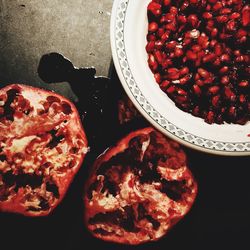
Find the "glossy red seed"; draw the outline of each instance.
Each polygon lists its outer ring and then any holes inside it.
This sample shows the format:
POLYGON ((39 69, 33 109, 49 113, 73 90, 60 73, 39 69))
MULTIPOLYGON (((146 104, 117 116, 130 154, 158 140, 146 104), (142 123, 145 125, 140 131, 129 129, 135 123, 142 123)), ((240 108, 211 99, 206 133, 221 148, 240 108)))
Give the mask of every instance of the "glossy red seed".
POLYGON ((220 15, 222 16, 217 16, 216 18, 217 22, 221 23, 225 23, 229 20, 228 16, 224 15, 220 15))
POLYGON ((236 97, 236 95, 229 87, 225 87, 224 90, 224 94, 226 98, 232 101, 235 101, 236 97))
POLYGON ((170 86, 171 82, 167 80, 165 80, 161 82, 160 87, 164 89, 166 89, 170 86))
POLYGON ((176 90, 178 95, 184 95, 182 96, 187 95, 187 92, 184 90, 180 88, 179 88, 176 90))
POLYGON ((213 15, 209 12, 204 12, 202 16, 204 19, 209 19, 213 17, 213 15))
POLYGON ((161 4, 154 2, 150 2, 148 6, 148 11, 152 14, 157 17, 160 16, 162 12, 161 11, 161 4))
POLYGON ((179 57, 183 55, 183 50, 180 48, 176 47, 174 53, 176 57, 179 57))
POLYGON ((154 77, 157 83, 160 84, 161 82, 161 74, 160 73, 156 73, 155 75, 154 73, 154 77))
POLYGON ((206 122, 210 124, 214 123, 215 115, 213 111, 209 111, 206 116, 205 119, 206 122))
POLYGON ((239 86, 243 88, 245 88, 249 86, 249 82, 247 81, 241 81, 240 83, 239 81, 239 86))
POLYGON ((151 42, 148 42, 146 46, 146 50, 148 53, 153 52, 153 51, 155 47, 155 42, 153 41, 149 41, 151 42))
POLYGON ((208 90, 210 94, 217 94, 219 92, 220 88, 219 86, 213 86, 208 89, 208 90))
POLYGON ((216 37, 218 33, 218 29, 217 28, 213 28, 211 32, 211 36, 214 37, 216 37))
POLYGON ((149 32, 153 32, 152 33, 157 31, 158 29, 158 24, 155 22, 151 22, 150 24, 149 22, 148 28, 149 32))
POLYGON ((216 11, 217 11, 223 7, 222 3, 221 2, 217 2, 213 7, 213 10, 216 11))
POLYGON ((183 68, 179 70, 179 74, 182 76, 183 75, 185 75, 189 73, 189 68, 187 67, 183 67, 183 68))
POLYGON ((220 9, 220 14, 224 15, 229 14, 231 13, 231 9, 229 8, 224 8, 220 9))
POLYGON ((202 59, 203 63, 211 62, 215 60, 216 59, 216 55, 212 53, 211 54, 205 55, 202 59))
POLYGON ((230 60, 230 58, 228 54, 222 54, 220 57, 220 61, 225 62, 229 62, 230 60))
POLYGON ((176 88, 173 86, 171 86, 165 91, 169 94, 171 94, 175 92, 176 88))
POLYGON ((163 3, 164 6, 166 6, 170 5, 171 1, 172 0, 164 0, 163 3))
POLYGON ((178 17, 178 21, 183 24, 184 24, 188 21, 187 20, 186 16, 182 15, 181 15, 179 16, 178 17))
POLYGON ((221 78, 221 83, 224 85, 228 85, 230 80, 229 81, 229 76, 226 75, 221 78))
POLYGON ((242 25, 244 26, 248 26, 250 23, 250 6, 245 6, 242 11, 242 25))
POLYGON ((222 74, 223 74, 227 73, 229 69, 228 66, 224 66, 218 71, 222 74))
POLYGON ((156 40, 154 44, 155 48, 155 49, 160 50, 163 46, 163 42, 160 40, 157 41, 156 40))
POLYGON ((158 66, 158 64, 153 54, 149 54, 148 63, 152 71, 155 72, 157 70, 158 66))
POLYGON ((198 68, 198 70, 197 70, 199 74, 202 78, 208 78, 210 74, 209 73, 209 72, 202 68, 198 68))
POLYGON ((220 97, 221 99, 220 95, 215 95, 217 96, 213 96, 211 102, 213 107, 218 108, 220 104, 220 97))
POLYGON ((193 60, 193 61, 197 59, 197 55, 191 51, 189 49, 186 53, 186 58, 189 60, 193 60))
POLYGON ((191 24, 193 28, 197 28, 199 23, 198 17, 194 14, 192 14, 188 16, 187 19, 188 23, 190 23, 191 24))
POLYGON ((159 64, 161 64, 163 60, 162 52, 160 50, 156 50, 154 53, 155 58, 159 64))
POLYGON ((194 84, 193 87, 193 92, 198 96, 202 95, 201 94, 201 88, 196 84, 194 84))
POLYGON ((177 44, 177 42, 175 41, 171 41, 167 43, 165 47, 167 48, 165 49, 171 50, 175 49, 177 44))

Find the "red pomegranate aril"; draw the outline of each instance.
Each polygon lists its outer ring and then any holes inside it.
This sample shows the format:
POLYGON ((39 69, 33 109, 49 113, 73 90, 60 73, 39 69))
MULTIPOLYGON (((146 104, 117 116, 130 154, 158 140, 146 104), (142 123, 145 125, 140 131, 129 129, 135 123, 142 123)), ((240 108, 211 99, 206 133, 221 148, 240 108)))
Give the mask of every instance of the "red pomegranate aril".
POLYGON ((223 8, 221 9, 220 10, 220 14, 225 15, 226 14, 230 14, 231 13, 231 9, 229 8, 223 8))
POLYGON ((192 60, 193 61, 197 59, 197 55, 191 51, 189 49, 186 53, 186 57, 188 60, 192 60))
POLYGON ((179 70, 180 77, 181 76, 185 75, 189 73, 189 68, 187 67, 185 67, 179 70))
POLYGON ((163 3, 164 6, 166 6, 170 5, 171 1, 172 0, 164 0, 163 3))
POLYGON ((165 49, 171 50, 175 49, 175 48, 177 44, 177 42, 175 41, 171 41, 167 43, 165 47, 167 48, 165 49))
POLYGON ((155 59, 154 55, 153 54, 149 54, 148 63, 152 71, 155 72, 157 70, 158 66, 158 64, 156 60, 155 59))
POLYGON ((226 75, 227 76, 223 76, 221 79, 221 83, 224 85, 228 85, 230 80, 229 81, 229 77, 226 75))
POLYGON ((234 20, 230 20, 226 25, 226 29, 229 31, 231 31, 236 30, 237 26, 236 27, 236 22, 234 20))
POLYGON ((220 15, 222 16, 217 16, 216 19, 219 23, 225 23, 229 20, 228 16, 224 15, 220 15))
POLYGON ((184 85, 185 84, 190 80, 191 76, 189 75, 187 75, 179 79, 179 84, 184 85))
POLYGON ((212 53, 212 54, 205 55, 202 59, 203 63, 211 62, 215 60, 216 59, 216 55, 212 53))
POLYGON ((157 31, 158 29, 158 24, 156 22, 153 22, 149 23, 148 29, 150 33, 151 31, 152 33, 157 31))
POLYGON ((156 40, 154 44, 155 48, 155 49, 160 50, 162 48, 163 44, 164 43, 160 40, 157 41, 156 40))
POLYGON ((148 11, 152 14, 157 17, 161 15, 162 11, 161 10, 161 4, 154 2, 150 2, 148 6, 148 11))
POLYGON ((176 14, 178 13, 178 9, 174 6, 173 5, 170 9, 170 13, 177 15, 176 14))
POLYGON ((173 86, 171 86, 165 91, 169 94, 171 94, 175 92, 176 90, 177 89, 173 86))
POLYGON ((196 84, 194 84, 193 87, 193 92, 198 96, 202 95, 201 94, 201 88, 196 84))
POLYGON ((245 103, 246 102, 246 98, 245 95, 241 94, 239 97, 240 104, 241 103, 245 103))
POLYGON ((184 90, 180 88, 176 89, 177 94, 179 95, 183 95, 183 96, 187 95, 187 92, 184 90))
POLYGON ((232 106, 231 106, 228 111, 229 116, 232 118, 236 118, 236 107, 232 106))
POLYGON ((191 24, 193 28, 197 28, 199 25, 199 21, 196 15, 192 14, 193 15, 189 15, 187 18, 187 21, 191 24))
POLYGON ((224 66, 218 71, 222 74, 223 74, 227 73, 229 69, 228 66, 224 66))
POLYGON ((155 52, 154 50, 154 54, 156 61, 160 64, 161 64, 163 60, 162 52, 160 50, 156 50, 155 52))
POLYGON ((204 19, 209 19, 213 17, 213 15, 209 12, 204 12, 202 16, 203 16, 204 19))
POLYGON ((235 101, 236 97, 235 93, 228 87, 225 87, 224 89, 224 93, 226 98, 232 101, 235 101))
POLYGON ((220 57, 220 61, 225 62, 229 62, 230 60, 230 58, 228 54, 222 54, 220 57))
POLYGON ((213 28, 211 32, 211 36, 214 37, 216 37, 218 33, 218 29, 217 28, 213 28))
POLYGON ((213 95, 218 93, 220 89, 220 87, 218 86, 213 86, 208 89, 208 90, 210 94, 214 94, 213 95))
POLYGON ((216 11, 217 11, 223 7, 222 3, 221 2, 217 2, 213 7, 213 10, 216 11))
POLYGON ((169 31, 166 31, 161 37, 161 41, 164 42, 169 38, 169 31))
POLYGON ((197 4, 200 0, 189 0, 190 4, 194 4, 193 5, 197 4))
POLYGON ((197 70, 199 74, 202 78, 208 78, 209 76, 209 72, 202 68, 198 68, 198 70, 197 70))
POLYGON ((165 90, 170 86, 171 82, 167 80, 163 80, 160 85, 161 88, 165 90))
POLYGON ((240 14, 237 12, 235 12, 230 15, 230 19, 236 19, 240 18, 240 14))
POLYGON ((161 74, 160 73, 156 73, 155 75, 154 73, 154 77, 157 83, 160 84, 161 82, 161 74))
POLYGON ((174 54, 175 54, 176 57, 179 57, 183 55, 183 50, 180 48, 176 47, 175 50, 174 54))
POLYGON ((177 97, 176 95, 175 101, 176 99, 177 103, 182 104, 186 102, 187 102, 188 98, 186 95, 178 95, 177 97))
POLYGON ((195 116, 199 116, 200 112, 200 107, 199 106, 195 106, 192 111, 192 114, 195 116))
POLYGON ((214 123, 215 115, 213 111, 209 111, 206 116, 205 119, 205 121, 209 124, 210 124, 214 123))
POLYGON ((212 105, 214 108, 218 108, 220 103, 220 97, 221 99, 220 95, 215 95, 217 96, 213 96, 211 101, 212 105))
POLYGON ((163 28, 159 28, 157 32, 157 36, 161 39, 161 38, 165 32, 165 29, 163 28))
POLYGON ((147 41, 156 41, 156 35, 154 34, 148 34, 147 37, 147 41))
POLYGON ((241 81, 239 84, 240 87, 245 88, 249 86, 249 82, 247 81, 241 81))
POLYGON ((178 21, 183 24, 184 24, 188 21, 187 20, 186 16, 182 15, 181 15, 179 16, 178 17, 178 21))
POLYGON ((149 53, 153 52, 153 51, 155 47, 155 42, 153 41, 151 41, 147 43, 146 47, 146 51, 149 53))
POLYGON ((242 11, 242 25, 244 26, 248 26, 250 23, 250 6, 245 6, 242 11))
POLYGON ((239 29, 237 32, 236 37, 238 38, 245 37, 247 34, 246 30, 242 29, 239 29))

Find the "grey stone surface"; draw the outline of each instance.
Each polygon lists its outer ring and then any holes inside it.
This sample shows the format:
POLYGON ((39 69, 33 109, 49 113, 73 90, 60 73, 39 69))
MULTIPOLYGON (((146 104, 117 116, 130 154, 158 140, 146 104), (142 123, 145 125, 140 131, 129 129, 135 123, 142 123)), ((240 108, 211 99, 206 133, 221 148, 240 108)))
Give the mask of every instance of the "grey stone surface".
MULTIPOLYGON (((44 86, 44 84, 37 74, 37 67, 40 59, 43 54, 51 52, 58 52, 69 58, 76 67, 95 66, 97 71, 97 75, 107 76, 111 59, 111 53, 109 37, 109 27, 112 4, 113 0, 74 0, 70 1, 62 0, 0 0, 0 85, 16 82, 25 83, 40 86, 44 86)), ((58 88, 58 84, 48 86, 70 97, 73 97, 68 85, 65 85, 64 90, 58 88)))

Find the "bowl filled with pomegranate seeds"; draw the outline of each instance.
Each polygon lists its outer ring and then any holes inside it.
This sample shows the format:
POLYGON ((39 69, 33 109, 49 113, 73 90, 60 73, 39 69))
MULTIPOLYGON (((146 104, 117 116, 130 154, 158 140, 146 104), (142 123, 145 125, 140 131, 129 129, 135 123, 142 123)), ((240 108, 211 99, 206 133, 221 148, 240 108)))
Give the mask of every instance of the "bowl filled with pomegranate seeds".
POLYGON ((113 58, 120 80, 128 95, 140 112, 157 128, 170 137, 189 147, 210 153, 224 155, 250 155, 250 6, 248 1, 242 0, 147 0, 114 0, 111 22, 111 43, 113 58))

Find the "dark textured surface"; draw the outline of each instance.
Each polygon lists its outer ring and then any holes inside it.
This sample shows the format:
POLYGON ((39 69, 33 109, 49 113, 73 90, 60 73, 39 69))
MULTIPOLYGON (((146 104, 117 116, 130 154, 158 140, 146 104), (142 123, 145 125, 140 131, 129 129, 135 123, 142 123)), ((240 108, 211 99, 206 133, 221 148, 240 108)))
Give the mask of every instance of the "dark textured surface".
MULTIPOLYGON (((25 249, 61 249, 74 250, 87 249, 110 250, 134 250, 187 249, 195 250, 214 249, 250 249, 249 237, 250 233, 250 210, 249 179, 250 157, 218 157, 187 150, 190 165, 199 185, 199 193, 193 208, 184 220, 177 224, 169 234, 158 242, 136 247, 115 245, 94 239, 86 230, 83 224, 83 186, 88 175, 88 171, 97 155, 119 138, 132 130, 142 127, 148 124, 143 120, 135 121, 125 126, 117 126, 117 115, 114 103, 122 93, 119 82, 114 74, 111 75, 111 83, 104 78, 99 79, 94 84, 79 72, 72 84, 78 84, 72 87, 80 100, 79 107, 80 113, 85 114, 83 105, 87 105, 88 114, 83 121, 87 134, 92 145, 91 150, 62 203, 51 216, 42 218, 27 218, 17 215, 0 213, 0 250, 25 249), (112 106, 112 112, 99 112, 99 103, 95 103, 89 94, 86 100, 85 90, 87 85, 99 88, 100 84, 107 85, 106 95, 102 100, 107 107, 112 106)), ((53 51, 61 53, 68 57, 76 67, 95 66, 97 70, 97 75, 108 75, 110 65, 109 22, 112 0, 76 0, 72 1, 46 0, 0 0, 0 86, 12 82, 21 82, 55 90, 71 98, 75 97, 68 84, 63 83, 51 84, 46 84, 38 77, 37 70, 38 64, 42 55, 53 51)), ((93 90, 96 96, 100 94, 97 90, 93 90)))

